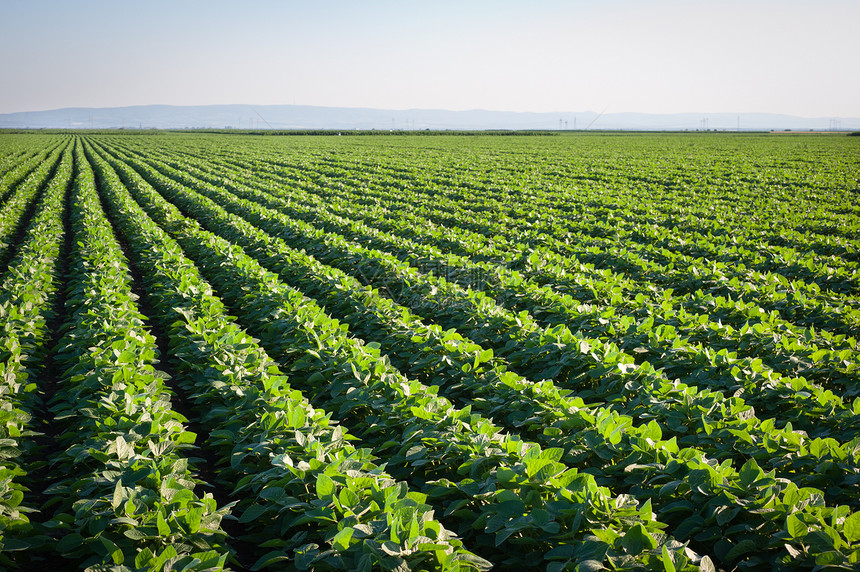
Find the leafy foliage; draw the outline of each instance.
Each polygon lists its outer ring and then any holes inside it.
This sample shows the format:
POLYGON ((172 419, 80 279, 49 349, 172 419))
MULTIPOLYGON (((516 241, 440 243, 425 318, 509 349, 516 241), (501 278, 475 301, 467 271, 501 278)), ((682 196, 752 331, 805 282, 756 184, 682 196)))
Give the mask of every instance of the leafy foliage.
POLYGON ((510 569, 587 570, 846 569, 860 565, 860 402, 857 335, 860 328, 856 143, 847 138, 804 138, 579 135, 548 138, 225 138, 209 135, 5 136, 0 142, 0 261, 9 260, 0 301, 3 342, 0 463, 0 558, 5 567, 53 558, 93 570, 220 570, 232 565, 253 569, 510 569), (62 369, 55 395, 38 395, 47 359, 62 369), (35 429, 50 423, 55 446, 37 450, 35 429), (59 286, 65 294, 64 314, 54 315, 59 286), (64 193, 69 188, 69 220, 63 229, 64 193), (211 482, 199 481, 200 453, 211 482))

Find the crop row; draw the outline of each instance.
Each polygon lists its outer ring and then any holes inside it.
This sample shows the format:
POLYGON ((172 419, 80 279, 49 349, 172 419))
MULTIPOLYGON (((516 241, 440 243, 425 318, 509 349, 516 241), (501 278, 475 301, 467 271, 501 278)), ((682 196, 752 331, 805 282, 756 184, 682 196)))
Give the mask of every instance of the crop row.
MULTIPOLYGON (((782 338, 782 347, 790 343, 793 350, 782 363, 796 363, 798 356, 819 362, 818 379, 832 382, 823 387, 801 377, 785 378, 777 372, 759 357, 738 358, 730 349, 740 343, 725 337, 727 328, 703 315, 690 315, 672 308, 671 297, 649 304, 642 298, 648 317, 638 324, 632 316, 615 314, 614 307, 584 306, 546 286, 523 280, 518 272, 487 264, 475 264, 468 259, 421 245, 393 234, 383 233, 344 217, 335 217, 320 210, 295 207, 300 201, 288 201, 239 188, 234 192, 353 240, 392 254, 418 268, 433 271, 465 287, 472 286, 489 294, 513 311, 533 310, 537 320, 548 326, 565 324, 589 336, 604 340, 620 337, 623 349, 634 352, 637 362, 648 361, 687 382, 733 392, 743 390, 746 400, 763 412, 775 407, 783 422, 790 421, 806 430, 823 430, 828 426, 846 435, 856 434, 857 417, 851 406, 831 390, 841 389, 851 395, 856 377, 855 352, 846 347, 823 350, 814 345, 800 346, 796 339, 782 338), (695 342, 682 334, 695 331, 695 342)), ((762 339, 768 331, 760 325, 756 328, 746 327, 747 332, 756 332, 762 339)), ((770 336, 769 347, 775 344, 770 336)))
MULTIPOLYGON (((719 430, 712 438, 703 427, 724 417, 736 418, 721 430, 727 435, 733 428, 739 435, 750 434, 757 435, 757 422, 742 399, 733 398, 720 405, 714 402, 724 401, 722 395, 707 391, 701 392, 702 403, 690 407, 688 391, 676 388, 665 380, 659 381, 659 375, 646 363, 635 366, 632 358, 608 344, 572 333, 559 326, 549 329, 541 328, 524 314, 514 315, 496 306, 483 293, 464 290, 440 278, 418 272, 379 251, 373 251, 349 242, 338 235, 325 232, 249 201, 240 201, 210 185, 206 192, 226 205, 241 204, 253 223, 293 242, 306 237, 301 245, 326 261, 348 270, 376 265, 374 277, 400 278, 397 290, 402 301, 416 309, 426 310, 431 303, 436 322, 447 316, 444 327, 455 327, 468 332, 469 337, 478 340, 497 340, 494 345, 497 352, 522 371, 532 363, 542 364, 549 361, 567 368, 565 379, 584 377, 584 382, 601 375, 601 393, 590 398, 623 402, 623 411, 629 413, 658 406, 665 408, 667 399, 680 405, 663 422, 669 429, 694 438, 693 442, 700 445, 721 439, 719 430), (661 389, 652 389, 645 394, 629 394, 629 384, 645 375, 644 388, 653 385, 661 389), (506 343, 510 340, 521 340, 521 344, 506 343), (475 312, 475 318, 468 318, 470 312, 475 312), (649 374, 656 379, 648 383, 649 374), (609 383, 614 376, 618 382, 609 383)), ((761 437, 752 437, 749 443, 751 450, 760 449, 759 458, 769 460, 776 452, 758 444, 767 442, 761 437)), ((798 435, 792 436, 789 428, 784 440, 797 444, 798 435)), ((857 462, 848 460, 847 476, 854 472, 849 467, 857 462)), ((588 395, 584 387, 578 387, 578 395, 588 395)), ((844 451, 854 451, 850 444, 844 451)), ((735 445, 744 451, 744 444, 735 445)))
POLYGON ((249 539, 270 550, 260 556, 256 566, 293 558, 300 568, 327 566, 356 570, 380 565, 389 569, 404 565, 418 566, 429 561, 444 569, 484 567, 484 561, 470 554, 433 516, 424 496, 411 491, 405 483, 395 481, 369 458, 367 450, 353 448, 351 435, 331 422, 327 413, 312 406, 302 394, 290 386, 264 350, 225 314, 223 306, 178 246, 134 204, 112 168, 92 153, 103 193, 118 226, 129 241, 144 276, 145 286, 165 330, 169 332, 171 354, 180 361, 176 382, 190 395, 211 438, 206 445, 218 452, 221 484, 233 483, 241 499, 237 508, 249 539))
MULTIPOLYGON (((200 215, 200 220, 218 220, 213 218, 211 211, 200 215)), ((217 227, 222 228, 225 226, 224 221, 220 221, 218 222, 213 222, 213 227, 217 227)), ((278 219, 277 222, 282 228, 287 221, 278 219)), ((271 213, 267 213, 271 216, 271 213)))
MULTIPOLYGON (((390 177, 379 177, 379 164, 367 174, 352 163, 327 156, 308 167, 291 165, 279 156, 268 157, 257 149, 254 155, 238 153, 233 147, 226 159, 235 162, 237 155, 249 166, 260 172, 287 172, 293 186, 315 181, 339 194, 361 188, 363 205, 383 203, 393 208, 412 210, 418 204, 431 205, 437 213, 456 205, 469 211, 495 215, 506 212, 518 212, 508 221, 511 228, 520 227, 538 237, 548 237, 559 231, 564 237, 579 236, 578 244, 588 244, 589 239, 612 237, 614 241, 623 240, 628 248, 641 243, 649 247, 660 246, 653 252, 686 253, 696 258, 718 259, 735 264, 739 262, 758 270, 778 269, 781 273, 797 269, 799 278, 820 267, 822 284, 851 281, 857 270, 857 264, 835 255, 820 256, 812 252, 780 246, 769 246, 758 237, 750 238, 750 225, 765 221, 745 221, 744 232, 726 232, 726 219, 739 209, 713 216, 713 201, 724 201, 711 189, 703 193, 679 193, 676 181, 662 189, 655 180, 645 189, 639 189, 631 177, 601 176, 595 189, 557 184, 558 176, 548 181, 537 172, 540 193, 517 188, 517 179, 501 168, 505 179, 497 185, 491 170, 479 174, 484 180, 468 179, 475 169, 441 181, 429 179, 412 165, 409 175, 389 169, 390 177), (517 192, 528 193, 529 217, 517 211, 525 206, 510 199, 517 192), (684 217, 684 210, 699 202, 710 213, 684 217), (592 208, 585 210, 579 207, 586 198, 592 208), (678 194, 686 199, 682 202, 668 202, 678 194), (620 208, 620 201, 633 199, 624 208, 620 208), (409 200, 405 200, 404 186, 409 189, 409 200)), ((763 198, 759 189, 736 188, 733 201, 754 205, 763 198)), ((499 233, 493 223, 478 224, 482 232, 499 233)), ((815 200, 819 203, 832 197, 816 188, 815 200)), ((454 220, 462 229, 469 216, 454 220)), ((506 159, 496 156, 493 160, 502 162, 506 159)), ((582 180, 570 173, 571 180, 582 180)), ((718 194, 723 188, 715 185, 718 194)))
POLYGON ((57 267, 63 235, 62 215, 66 189, 72 177, 71 153, 67 150, 60 160, 60 164, 45 193, 45 197, 27 228, 26 239, 18 247, 0 285, 0 395, 0 446, 2 450, 0 466, 0 564, 8 565, 11 561, 8 555, 39 544, 38 533, 30 523, 28 516, 39 508, 25 501, 30 461, 36 452, 37 416, 43 405, 38 386, 39 370, 47 356, 52 335, 49 324, 54 317, 56 295, 59 285, 57 267))
POLYGON ((781 159, 764 139, 696 140, 713 154, 655 159, 657 147, 678 154, 677 139, 628 138, 623 159, 602 136, 521 140, 249 138, 165 136, 11 136, 0 139, 0 259, 1 377, 0 566, 14 568, 58 562, 90 570, 363 569, 579 569, 850 568, 860 562, 860 399, 857 394, 856 209, 839 199, 855 185, 844 143, 810 139, 818 166, 809 171, 789 138, 781 159))
MULTIPOLYGON (((659 292, 607 279, 605 274, 568 272, 571 262, 545 251, 535 251, 525 256, 526 246, 518 246, 526 265, 517 265, 517 270, 487 262, 474 262, 468 258, 427 245, 427 233, 421 243, 402 237, 425 232, 429 225, 423 220, 408 220, 398 225, 393 224, 391 214, 377 218, 371 224, 392 230, 392 235, 358 223, 356 219, 368 217, 368 209, 339 208, 341 217, 326 212, 330 205, 344 202, 334 197, 326 197, 324 201, 306 194, 293 198, 282 196, 265 199, 264 204, 389 252, 414 265, 441 273, 449 280, 483 289, 515 311, 530 309, 543 324, 567 323, 570 327, 591 332, 591 336, 618 339, 624 349, 635 350, 638 362, 645 359, 685 379, 692 373, 696 383, 717 383, 721 381, 735 391, 746 386, 748 388, 760 369, 767 378, 774 378, 769 369, 797 378, 802 373, 823 388, 812 386, 802 378, 789 383, 794 386, 792 393, 803 395, 810 388, 823 408, 815 417, 816 421, 828 417, 827 408, 832 404, 839 408, 839 395, 849 401, 856 396, 856 339, 834 336, 825 330, 798 328, 754 305, 710 295, 693 298, 688 309, 708 308, 713 315, 688 310, 670 291, 659 292), (740 312, 734 326, 725 323, 729 309, 740 312), (756 370, 745 382, 743 371, 756 370)), ((463 233, 440 230, 428 235, 439 244, 463 243, 463 233)), ((477 256, 493 247, 480 242, 474 244, 465 252, 477 256)), ((223 176, 203 173, 202 177, 217 184, 217 178, 223 176)), ((497 260, 510 255, 501 250, 494 250, 497 260)), ((194 169, 185 162, 180 165, 186 171, 194 169)), ((271 184, 264 187, 271 192, 276 186, 271 184)))
MULTIPOLYGON (((444 513, 461 521, 459 532, 471 536, 482 523, 489 538, 474 540, 484 553, 514 535, 521 547, 523 563, 533 567, 545 554, 564 540, 576 538, 591 530, 597 537, 581 546, 577 552, 548 553, 549 559, 609 559, 629 564, 664 558, 662 548, 652 534, 661 526, 652 520, 649 506, 639 509, 632 499, 610 497, 607 490, 597 486, 593 476, 570 470, 560 463, 561 449, 542 450, 539 445, 510 437, 469 408, 459 411, 429 388, 407 379, 379 357, 379 351, 343 334, 343 328, 297 292, 286 287, 227 242, 193 231, 194 225, 160 201, 126 169, 126 183, 166 228, 172 229, 180 242, 238 311, 240 303, 248 325, 263 323, 256 333, 291 373, 291 379, 302 379, 319 402, 340 417, 365 442, 373 446, 373 453, 386 459, 389 470, 418 485, 444 513), (224 264, 223 255, 228 250, 233 264, 224 264), (502 489, 493 494, 488 493, 498 486, 502 489), (330 388, 318 387, 325 382, 330 388)), ((665 544, 680 562, 687 560, 681 543, 665 544)), ((515 556, 505 553, 506 563, 514 566, 515 556)))

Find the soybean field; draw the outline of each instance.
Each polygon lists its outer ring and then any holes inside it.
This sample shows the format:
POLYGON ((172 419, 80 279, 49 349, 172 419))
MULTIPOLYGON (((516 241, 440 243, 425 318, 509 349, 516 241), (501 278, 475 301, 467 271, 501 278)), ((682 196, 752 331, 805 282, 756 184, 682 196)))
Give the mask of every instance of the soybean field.
POLYGON ((170 571, 269 570, 841 570, 860 566, 860 137, 723 133, 621 134, 261 136, 235 133, 117 133, 0 134, 0 568, 9 570, 170 571))

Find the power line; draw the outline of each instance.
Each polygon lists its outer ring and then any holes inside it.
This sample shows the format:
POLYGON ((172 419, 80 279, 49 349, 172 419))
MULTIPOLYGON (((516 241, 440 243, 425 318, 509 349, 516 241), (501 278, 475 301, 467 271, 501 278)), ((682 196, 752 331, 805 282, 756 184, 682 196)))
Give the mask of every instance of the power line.
POLYGON ((608 108, 608 106, 607 106, 593 119, 585 129, 586 130, 587 130, 605 113, 608 108))
POLYGON ((265 122, 269 129, 273 129, 273 127, 269 124, 267 120, 254 109, 253 111, 258 115, 263 122, 265 122))

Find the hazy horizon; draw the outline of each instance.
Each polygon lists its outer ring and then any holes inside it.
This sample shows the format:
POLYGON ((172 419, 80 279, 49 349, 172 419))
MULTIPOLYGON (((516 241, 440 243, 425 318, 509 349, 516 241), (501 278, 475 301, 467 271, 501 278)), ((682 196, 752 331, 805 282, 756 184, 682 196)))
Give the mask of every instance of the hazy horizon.
POLYGON ((807 119, 849 118, 853 119, 860 118, 860 114, 855 116, 815 115, 801 115, 793 113, 778 113, 767 111, 746 110, 742 111, 712 111, 693 110, 674 112, 652 113, 627 110, 607 111, 601 112, 593 109, 573 110, 554 110, 536 112, 529 110, 491 109, 482 108, 460 109, 438 108, 388 108, 364 106, 345 106, 281 103, 264 104, 241 102, 203 104, 205 105, 161 103, 152 103, 96 107, 90 106, 73 106, 6 112, 0 112, 0 114, 25 113, 39 113, 57 111, 62 111, 67 109, 98 110, 120 109, 138 107, 213 107, 246 106, 250 108, 261 108, 269 106, 330 108, 335 109, 365 109, 377 111, 396 111, 400 112, 421 111, 466 112, 564 114, 576 113, 583 114, 619 115, 623 114, 638 115, 700 115, 703 119, 709 115, 742 115, 782 115, 807 119))
POLYGON ((403 110, 422 109, 529 112, 686 113, 772 113, 809 117, 860 117, 860 74, 851 73, 847 66, 860 50, 860 37, 840 27, 860 20, 860 3, 852 0, 721 2, 667 0, 547 1, 527 4, 510 0, 430 3, 324 1, 308 4, 262 0, 248 3, 190 0, 175 4, 160 0, 139 5, 90 0, 74 1, 0 2, 0 18, 5 23, 0 40, 0 72, 5 78, 0 113, 50 110, 73 107, 99 108, 144 105, 299 105, 403 110))

